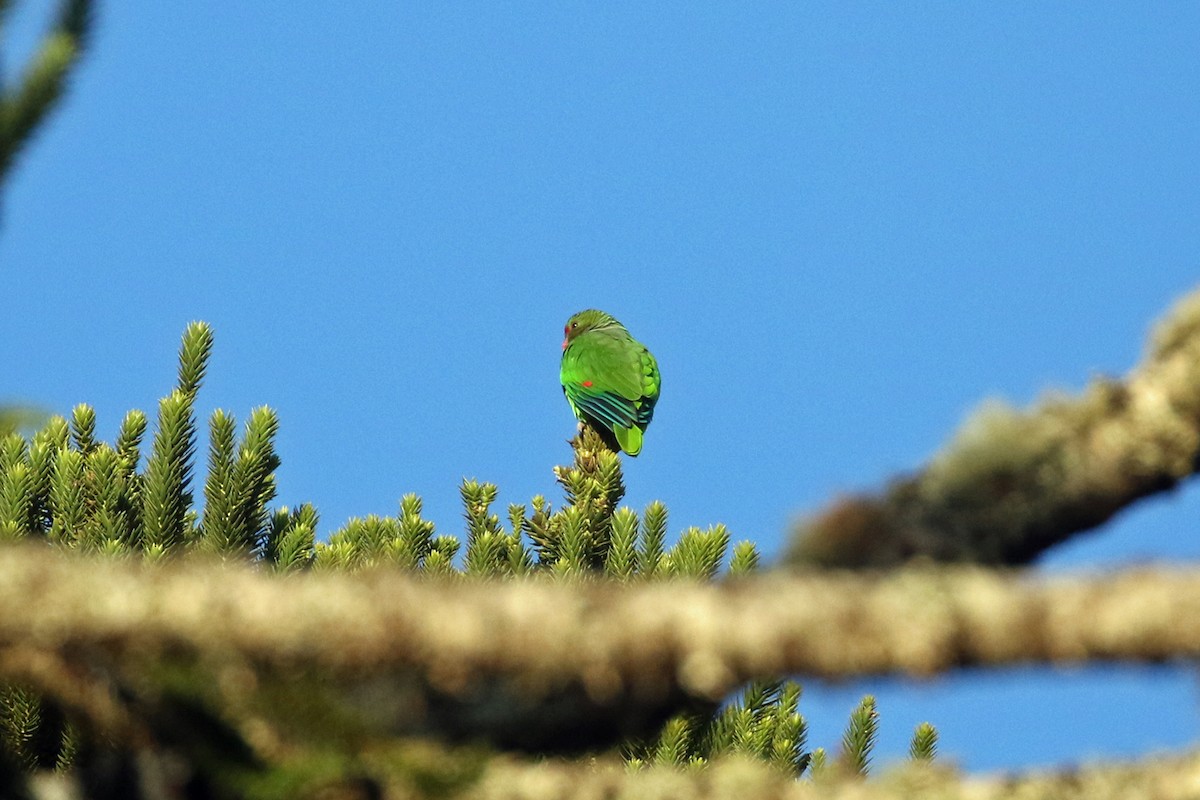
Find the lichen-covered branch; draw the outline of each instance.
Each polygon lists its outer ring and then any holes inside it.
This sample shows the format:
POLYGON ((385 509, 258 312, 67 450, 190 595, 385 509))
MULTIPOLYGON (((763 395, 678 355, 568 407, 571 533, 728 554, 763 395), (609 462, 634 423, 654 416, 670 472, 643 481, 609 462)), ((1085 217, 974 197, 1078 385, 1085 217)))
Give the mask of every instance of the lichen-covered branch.
MULTIPOLYGON (((312 764, 275 770, 277 774, 239 782, 259 789, 253 796, 444 798, 463 800, 724 800, 732 797, 759 800, 1041 800, 1193 800, 1200 780, 1200 756, 1195 753, 1149 758, 1139 762, 1091 764, 1078 768, 993 776, 963 776, 953 770, 920 765, 888 770, 871 780, 833 774, 821 779, 797 781, 760 761, 743 758, 723 759, 702 770, 683 770, 669 765, 631 770, 611 759, 529 761, 501 756, 489 758, 476 754, 450 754, 410 746, 405 753, 373 753, 360 760, 351 771, 336 774, 336 764, 312 764)), ((31 796, 37 800, 80 796, 81 773, 44 774, 32 784, 31 796)), ((143 752, 131 769, 147 772, 122 797, 131 800, 164 796, 160 793, 136 792, 137 783, 155 788, 155 754, 143 752)), ((169 764, 178 775, 180 764, 169 764)))
POLYGON ((473 788, 460 794, 460 798, 520 800, 581 800, 595 798, 651 800, 713 800, 742 797, 768 800, 996 800, 1182 800, 1195 797, 1195 788, 1200 780, 1200 756, 1190 754, 1123 764, 1095 764, 1076 769, 1006 776, 965 778, 951 770, 910 767, 890 771, 871 781, 843 777, 814 781, 792 781, 757 762, 734 759, 716 763, 704 772, 685 772, 661 768, 632 773, 611 765, 560 763, 532 765, 500 761, 490 765, 473 788))
POLYGON ((944 450, 917 474, 895 480, 880 495, 847 496, 798 526, 787 559, 793 563, 835 567, 888 567, 916 558, 997 565, 1028 563, 1049 547, 1101 524, 1138 499, 1170 489, 1196 471, 1200 454, 1200 294, 1199 290, 1181 300, 1153 332, 1144 360, 1122 381, 1098 377, 1079 396, 1051 396, 1027 411, 1017 411, 997 402, 986 403, 966 423, 944 450))
MULTIPOLYGON (((453 741, 481 739, 503 747, 552 752, 601 747, 628 735, 651 733, 669 715, 694 705, 707 709, 749 678, 796 674, 836 677, 890 673, 927 675, 964 665, 1005 665, 1030 662, 1153 661, 1200 656, 1200 571, 1146 570, 1111 576, 1036 580, 979 570, 903 571, 880 578, 858 575, 753 578, 717 586, 675 580, 622 587, 606 582, 435 580, 386 571, 293 575, 282 578, 200 560, 160 568, 66 557, 43 548, 0 549, 0 679, 22 681, 87 716, 94 714, 82 698, 104 696, 86 683, 115 681, 112 696, 140 698, 151 709, 166 690, 258 720, 271 720, 283 730, 320 733, 429 735, 453 741), (76 697, 62 694, 74 680, 76 697), (49 665, 42 681, 36 665, 49 665)), ((119 708, 98 715, 118 720, 119 708)))

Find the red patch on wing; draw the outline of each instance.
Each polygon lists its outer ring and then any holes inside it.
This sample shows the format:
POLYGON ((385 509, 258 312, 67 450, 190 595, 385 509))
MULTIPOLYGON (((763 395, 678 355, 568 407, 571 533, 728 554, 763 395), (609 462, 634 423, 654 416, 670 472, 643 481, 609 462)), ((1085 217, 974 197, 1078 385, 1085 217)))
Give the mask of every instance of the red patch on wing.
POLYGON ((585 380, 582 384, 585 388, 589 388, 593 386, 593 382, 589 380, 585 380))

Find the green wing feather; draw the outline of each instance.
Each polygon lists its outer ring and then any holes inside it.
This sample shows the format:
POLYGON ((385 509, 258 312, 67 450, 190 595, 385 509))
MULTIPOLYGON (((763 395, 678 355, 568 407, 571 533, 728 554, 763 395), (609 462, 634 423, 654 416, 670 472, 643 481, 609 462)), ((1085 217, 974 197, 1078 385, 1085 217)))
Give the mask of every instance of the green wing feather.
POLYGON ((564 392, 577 418, 597 424, 611 431, 622 450, 635 457, 642 448, 642 433, 650 423, 659 394, 661 382, 656 361, 647 349, 624 331, 590 331, 575 339, 563 353, 560 376, 564 392))

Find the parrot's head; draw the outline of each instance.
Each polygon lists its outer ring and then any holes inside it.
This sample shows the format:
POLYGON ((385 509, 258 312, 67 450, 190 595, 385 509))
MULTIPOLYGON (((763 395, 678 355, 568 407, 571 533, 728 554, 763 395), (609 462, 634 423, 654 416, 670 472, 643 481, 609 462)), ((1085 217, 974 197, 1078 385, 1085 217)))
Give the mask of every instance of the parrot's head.
POLYGON ((564 339, 562 345, 564 351, 575 338, 586 332, 610 328, 624 328, 617 320, 607 313, 594 309, 589 309, 578 312, 571 317, 564 327, 564 339))

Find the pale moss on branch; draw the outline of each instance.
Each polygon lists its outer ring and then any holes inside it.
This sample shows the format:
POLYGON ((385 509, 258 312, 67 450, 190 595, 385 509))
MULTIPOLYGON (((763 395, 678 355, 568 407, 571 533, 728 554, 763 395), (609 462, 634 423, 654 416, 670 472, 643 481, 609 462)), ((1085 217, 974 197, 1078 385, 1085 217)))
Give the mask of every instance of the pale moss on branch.
POLYGON ((921 471, 894 479, 880 494, 841 497, 822 512, 805 519, 796 527, 787 560, 799 566, 883 568, 915 559, 995 565, 1025 564, 1075 534, 1095 528, 1140 498, 1169 490, 1196 472, 1200 461, 1200 290, 1182 299, 1156 326, 1142 362, 1122 380, 1097 377, 1080 394, 1052 393, 1030 408, 1019 410, 997 400, 985 402, 921 471))

